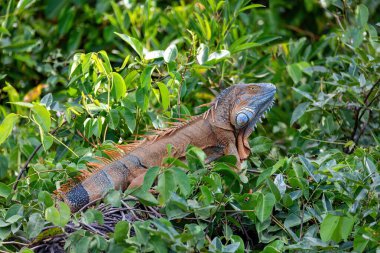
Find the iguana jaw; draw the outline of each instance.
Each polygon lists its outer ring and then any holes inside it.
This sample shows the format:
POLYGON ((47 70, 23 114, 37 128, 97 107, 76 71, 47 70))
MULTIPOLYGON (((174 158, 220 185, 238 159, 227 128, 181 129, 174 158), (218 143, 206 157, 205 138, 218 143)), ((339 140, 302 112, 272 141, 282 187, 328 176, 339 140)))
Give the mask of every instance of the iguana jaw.
POLYGON ((276 90, 275 86, 271 84, 263 84, 264 87, 262 87, 263 94, 260 95, 245 108, 244 109, 255 113, 253 117, 247 126, 239 131, 237 138, 237 147, 240 159, 241 160, 246 160, 249 156, 250 152, 250 148, 248 140, 249 137, 253 131, 258 121, 262 122, 260 118, 265 117, 265 113, 271 108, 274 102, 274 97, 276 90))

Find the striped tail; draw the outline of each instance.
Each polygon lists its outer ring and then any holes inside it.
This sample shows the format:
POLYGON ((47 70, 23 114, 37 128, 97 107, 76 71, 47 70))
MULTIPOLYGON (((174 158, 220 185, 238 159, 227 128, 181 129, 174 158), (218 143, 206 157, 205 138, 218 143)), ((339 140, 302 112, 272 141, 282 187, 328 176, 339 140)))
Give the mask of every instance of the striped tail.
POLYGON ((93 169, 92 172, 86 172, 79 177, 79 183, 75 184, 71 182, 63 186, 55 192, 58 198, 59 199, 64 201, 70 208, 72 212, 76 212, 91 202, 101 199, 110 189, 125 190, 130 182, 136 177, 142 174, 145 174, 146 168, 140 161, 138 157, 131 154, 122 156, 115 160, 102 159, 102 163, 89 163, 88 166, 93 169))

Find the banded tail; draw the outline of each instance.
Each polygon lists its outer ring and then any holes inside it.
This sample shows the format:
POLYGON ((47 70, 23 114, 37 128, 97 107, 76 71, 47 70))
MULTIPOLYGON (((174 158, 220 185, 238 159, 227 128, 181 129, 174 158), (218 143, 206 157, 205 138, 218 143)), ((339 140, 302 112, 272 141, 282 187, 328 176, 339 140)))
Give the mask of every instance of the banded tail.
POLYGON ((132 154, 126 154, 121 151, 120 153, 116 155, 115 151, 111 151, 112 160, 101 158, 100 159, 99 163, 89 163, 88 166, 91 171, 85 171, 77 178, 80 182, 76 183, 72 180, 58 189, 55 193, 59 200, 64 201, 70 208, 72 212, 77 212, 83 207, 91 202, 101 198, 111 189, 125 190, 128 185, 137 178, 141 180, 137 184, 142 183, 143 178, 138 177, 145 174, 147 167, 143 165, 138 157, 132 154))

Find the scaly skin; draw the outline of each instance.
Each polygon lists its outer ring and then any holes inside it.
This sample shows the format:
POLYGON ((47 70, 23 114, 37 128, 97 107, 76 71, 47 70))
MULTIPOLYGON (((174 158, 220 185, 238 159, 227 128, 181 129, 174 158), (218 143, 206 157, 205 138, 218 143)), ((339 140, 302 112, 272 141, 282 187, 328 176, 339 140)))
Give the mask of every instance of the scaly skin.
POLYGON ((57 190, 59 198, 68 204, 74 213, 90 202, 103 197, 109 189, 120 189, 124 191, 127 187, 131 188, 141 186, 144 176, 148 168, 161 165, 162 161, 167 155, 167 147, 170 143, 173 147, 172 156, 179 158, 184 157, 187 145, 192 145, 201 148, 208 156, 206 162, 210 162, 224 155, 235 155, 237 159, 236 169, 240 171, 240 165, 243 160, 247 159, 250 153, 250 148, 247 139, 252 132, 256 123, 267 109, 272 105, 276 87, 271 84, 239 84, 222 91, 208 111, 202 115, 195 117, 189 122, 168 130, 156 136, 150 136, 131 150, 126 150, 125 154, 116 158, 68 190, 57 190))

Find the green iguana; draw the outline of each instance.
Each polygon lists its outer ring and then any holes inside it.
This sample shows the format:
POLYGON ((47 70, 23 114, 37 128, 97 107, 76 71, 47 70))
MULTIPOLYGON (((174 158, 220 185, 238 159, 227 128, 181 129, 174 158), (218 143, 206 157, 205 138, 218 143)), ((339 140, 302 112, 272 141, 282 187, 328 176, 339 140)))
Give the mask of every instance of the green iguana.
POLYGON ((58 199, 66 202, 74 213, 89 203, 103 197, 111 189, 119 189, 123 190, 139 186, 143 183, 144 176, 148 168, 161 165, 163 158, 167 156, 167 145, 172 144, 172 156, 179 158, 184 157, 187 146, 192 145, 201 148, 207 155, 206 162, 210 162, 224 155, 235 155, 237 159, 236 169, 240 170, 241 162, 249 157, 250 149, 247 139, 254 129, 256 124, 273 103, 276 88, 273 84, 262 83, 260 84, 240 84, 232 86, 222 91, 204 114, 194 117, 187 122, 168 129, 156 135, 149 136, 144 140, 125 146, 118 146, 121 151, 109 151, 108 155, 111 159, 100 158, 99 163, 89 163, 88 166, 91 172, 87 171, 80 176, 80 182, 76 184, 72 182, 62 187, 55 192, 58 199))

